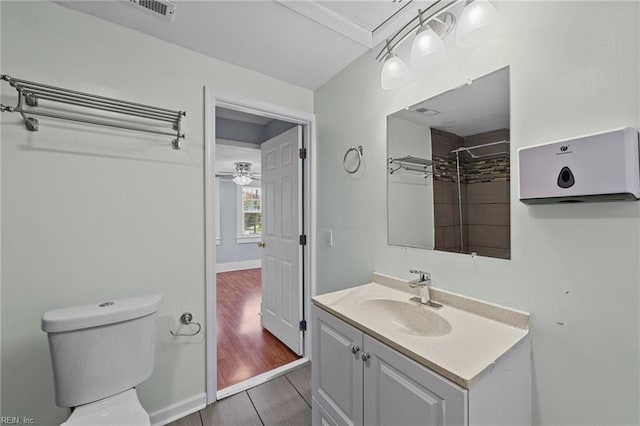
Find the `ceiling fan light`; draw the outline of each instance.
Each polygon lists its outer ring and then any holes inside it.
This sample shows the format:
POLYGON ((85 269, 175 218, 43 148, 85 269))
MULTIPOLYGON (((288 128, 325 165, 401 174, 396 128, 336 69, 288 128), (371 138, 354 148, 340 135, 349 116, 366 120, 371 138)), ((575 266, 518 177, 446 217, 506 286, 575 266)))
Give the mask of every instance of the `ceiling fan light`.
POLYGON ((234 183, 235 183, 242 186, 250 184, 253 180, 252 178, 246 175, 240 175, 236 176, 232 179, 234 183))
POLYGON ((459 48, 471 47, 482 43, 492 38, 498 33, 500 26, 498 13, 494 6, 487 0, 475 0, 465 6, 458 23, 456 31, 456 43, 459 48))
POLYGON ((403 60, 394 54, 390 54, 384 63, 381 74, 381 88, 384 90, 395 90, 403 86, 408 83, 410 78, 408 65, 403 60))
POLYGON ((428 69, 444 58, 446 53, 446 49, 442 40, 428 25, 423 25, 418 31, 411 48, 410 59, 411 67, 414 69, 428 69))

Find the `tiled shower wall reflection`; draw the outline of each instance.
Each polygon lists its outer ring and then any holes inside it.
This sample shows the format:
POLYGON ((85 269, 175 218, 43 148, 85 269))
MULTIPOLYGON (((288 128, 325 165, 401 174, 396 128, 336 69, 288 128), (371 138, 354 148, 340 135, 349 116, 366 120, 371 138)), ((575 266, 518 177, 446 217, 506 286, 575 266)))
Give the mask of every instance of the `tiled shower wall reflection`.
MULTIPOLYGON (((460 153, 460 198, 462 202, 462 209, 457 208, 459 199, 457 180, 456 157, 450 152, 463 146, 470 147, 491 142, 509 140, 509 129, 503 129, 464 137, 432 128, 432 159, 434 163, 433 185, 434 197, 435 249, 439 250, 468 253, 474 252, 479 255, 510 259, 510 167, 508 154, 474 160, 466 153, 460 153)), ((510 150, 507 144, 473 150, 475 155, 492 154, 510 150)))

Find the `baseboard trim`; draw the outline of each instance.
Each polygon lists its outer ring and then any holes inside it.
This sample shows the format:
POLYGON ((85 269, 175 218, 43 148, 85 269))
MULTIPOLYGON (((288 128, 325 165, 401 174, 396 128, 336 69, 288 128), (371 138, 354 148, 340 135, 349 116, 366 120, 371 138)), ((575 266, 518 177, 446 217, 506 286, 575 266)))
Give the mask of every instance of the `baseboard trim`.
POLYGON ((261 268, 261 259, 252 260, 235 262, 222 263, 216 264, 215 273, 233 271, 250 269, 261 268))
POLYGON ((206 407, 206 394, 202 393, 174 404, 151 413, 150 414, 150 421, 152 426, 163 426, 200 410, 206 407))
POLYGON ((216 400, 219 400, 228 397, 264 383, 278 377, 289 373, 308 364, 311 361, 305 357, 292 362, 285 365, 253 377, 236 384, 230 386, 216 392, 216 400))

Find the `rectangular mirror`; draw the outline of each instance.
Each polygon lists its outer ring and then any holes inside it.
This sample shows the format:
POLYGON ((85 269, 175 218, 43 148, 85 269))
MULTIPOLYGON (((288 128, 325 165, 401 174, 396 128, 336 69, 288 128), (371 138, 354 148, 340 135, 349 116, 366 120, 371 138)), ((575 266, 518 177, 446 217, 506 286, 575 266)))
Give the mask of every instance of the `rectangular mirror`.
POLYGON ((510 259, 510 132, 509 69, 505 68, 477 79, 472 82, 406 108, 387 117, 387 144, 388 244, 510 259))

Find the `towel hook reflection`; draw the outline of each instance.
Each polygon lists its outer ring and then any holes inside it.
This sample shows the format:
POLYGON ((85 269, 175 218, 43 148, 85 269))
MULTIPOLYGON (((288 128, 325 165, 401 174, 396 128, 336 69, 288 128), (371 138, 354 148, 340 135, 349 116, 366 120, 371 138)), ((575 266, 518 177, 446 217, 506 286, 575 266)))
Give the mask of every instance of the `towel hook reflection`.
POLYGON ((192 322, 193 316, 191 313, 187 312, 180 315, 180 323, 188 326, 193 324, 197 326, 197 331, 191 334, 185 333, 174 332, 173 330, 170 330, 171 335, 176 336, 184 336, 189 337, 194 336, 200 333, 201 329, 201 324, 197 322, 192 322))

